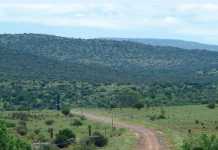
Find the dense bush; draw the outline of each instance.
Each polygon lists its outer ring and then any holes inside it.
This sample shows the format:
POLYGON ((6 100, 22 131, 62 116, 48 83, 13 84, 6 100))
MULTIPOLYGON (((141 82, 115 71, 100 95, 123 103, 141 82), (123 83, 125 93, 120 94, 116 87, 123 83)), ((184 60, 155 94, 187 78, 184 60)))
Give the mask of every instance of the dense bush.
POLYGON ((144 104, 142 103, 136 103, 136 105, 135 103, 133 107, 139 110, 143 108, 144 108, 144 104))
POLYGON ((80 121, 82 120, 76 119, 75 118, 71 124, 73 126, 81 126, 83 123, 80 121))
POLYGON ((62 148, 66 147, 72 143, 76 142, 75 141, 76 136, 75 135, 70 129, 62 129, 64 130, 60 130, 56 136, 55 141, 54 140, 55 144, 59 147, 62 148))
POLYGON ((51 126, 53 123, 54 125, 54 120, 46 120, 45 123, 46 125, 51 126))
POLYGON ((66 116, 68 116, 70 113, 70 108, 69 107, 65 107, 60 111, 66 116))
POLYGON ((9 135, 5 125, 3 125, 5 124, 1 122, 0 125, 0 146, 1 150, 31 150, 31 146, 24 141, 21 140, 16 138, 9 135))
POLYGON ((83 137, 80 141, 78 145, 76 145, 74 149, 77 150, 95 150, 96 148, 92 139, 93 138, 87 137, 83 137))
POLYGON ((98 132, 94 132, 92 136, 92 139, 96 147, 103 147, 107 145, 108 141, 107 137, 106 137, 100 133, 98 132))
POLYGON ((182 150, 218 150, 218 139, 215 135, 209 136, 205 134, 202 135, 198 137, 191 137, 185 140, 182 146, 182 150))
POLYGON ((211 109, 215 109, 216 105, 215 103, 211 103, 206 106, 211 109))

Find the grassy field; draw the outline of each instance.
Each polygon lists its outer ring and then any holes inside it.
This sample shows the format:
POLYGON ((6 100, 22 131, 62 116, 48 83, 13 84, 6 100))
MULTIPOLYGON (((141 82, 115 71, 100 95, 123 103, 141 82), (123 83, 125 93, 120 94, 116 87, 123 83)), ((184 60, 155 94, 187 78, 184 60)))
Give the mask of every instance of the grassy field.
MULTIPOLYGON (((83 117, 79 116, 72 115, 67 117, 62 114, 59 112, 54 111, 50 111, 44 110, 46 111, 35 111, 25 112, 23 113, 28 114, 32 117, 28 117, 28 118, 25 122, 27 123, 28 131, 27 135, 23 136, 18 135, 16 131, 16 127, 13 127, 9 128, 10 132, 21 138, 25 139, 31 143, 38 141, 44 141, 46 142, 54 140, 50 138, 50 134, 48 133, 48 129, 52 127, 54 130, 54 135, 58 133, 59 130, 66 128, 70 129, 76 134, 77 140, 78 141, 82 138, 86 136, 88 136, 88 126, 91 125, 92 127, 92 132, 96 131, 100 132, 108 137, 109 141, 108 145, 106 147, 99 149, 102 150, 132 150, 134 145, 135 145, 136 140, 134 135, 125 129, 117 129, 116 131, 112 131, 111 126, 103 124, 96 123, 89 121, 83 117), (82 126, 74 126, 72 122, 76 119, 82 122, 82 126), (48 120, 52 120, 55 122, 51 125, 47 125, 46 122, 48 120), (34 133, 37 129, 41 132, 38 134, 34 133)), ((0 116, 0 119, 5 121, 9 123, 14 123, 16 126, 20 120, 13 117, 13 115, 17 113, 18 112, 2 112, 0 116)), ((73 150, 73 145, 71 145, 71 146, 65 149, 66 150, 73 150)))
MULTIPOLYGON (((210 109, 203 105, 195 105, 191 106, 183 106, 161 107, 146 108, 139 110, 130 108, 122 109, 113 109, 113 115, 115 119, 135 124, 141 124, 145 126, 157 129, 163 132, 165 136, 165 139, 167 139, 169 144, 172 149, 179 149, 183 141, 190 133, 194 135, 201 134, 201 133, 212 134, 218 135, 218 108, 214 109, 210 109), (163 113, 166 118, 164 119, 160 119, 159 116, 163 113)), ((111 111, 106 109, 87 109, 87 111, 90 111, 99 115, 111 116, 111 111)))

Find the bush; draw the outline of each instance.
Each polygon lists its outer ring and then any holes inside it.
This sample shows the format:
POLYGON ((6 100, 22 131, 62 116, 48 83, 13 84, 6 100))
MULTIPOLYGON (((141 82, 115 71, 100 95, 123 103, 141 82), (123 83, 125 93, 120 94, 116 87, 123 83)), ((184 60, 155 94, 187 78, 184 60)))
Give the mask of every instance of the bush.
POLYGON ((77 150, 95 150, 96 148, 92 139, 93 138, 87 137, 85 137, 81 139, 79 144, 73 149, 77 150))
POLYGON ((2 150, 31 150, 31 146, 27 143, 24 141, 11 136, 10 136, 4 123, 0 123, 0 145, 2 150))
POLYGON ((54 120, 48 120, 44 122, 46 123, 45 124, 49 126, 53 125, 54 124, 54 120))
POLYGON ((166 119, 166 114, 164 109, 162 107, 161 110, 159 117, 158 115, 158 119, 166 119))
POLYGON ((21 135, 22 136, 26 135, 28 132, 27 125, 26 127, 26 122, 22 121, 20 121, 16 129, 17 133, 21 135))
POLYGON ((143 108, 144 108, 144 104, 142 103, 136 103, 133 107, 139 110, 143 108))
POLYGON ((75 135, 70 129, 62 129, 64 130, 60 130, 58 134, 56 136, 55 141, 54 141, 57 146, 61 148, 62 148, 66 147, 72 143, 76 142, 75 141, 76 136, 75 135))
POLYGON ((182 150, 218 150, 218 139, 215 135, 209 136, 205 134, 204 134, 200 136, 196 138, 197 137, 193 138, 189 138, 185 140, 182 146, 182 150))
POLYGON ((157 119, 156 115, 152 115, 150 117, 149 115, 149 119, 152 121, 155 121, 157 119))
POLYGON ((108 141, 107 137, 103 136, 102 134, 98 132, 94 132, 92 136, 92 139, 96 147, 103 147, 107 145, 108 141))
POLYGON ((210 109, 215 109, 216 105, 215 103, 211 103, 206 106, 210 109))
POLYGON ((199 124, 201 122, 199 120, 195 120, 195 124, 199 124))
POLYGON ((68 107, 66 107, 62 109, 62 113, 66 116, 68 116, 70 113, 70 108, 68 107))
POLYGON ((74 119, 72 123, 70 124, 73 126, 81 126, 82 124, 82 122, 78 119, 74 119))
POLYGON ((34 132, 36 135, 40 134, 41 130, 39 129, 35 129, 34 132))

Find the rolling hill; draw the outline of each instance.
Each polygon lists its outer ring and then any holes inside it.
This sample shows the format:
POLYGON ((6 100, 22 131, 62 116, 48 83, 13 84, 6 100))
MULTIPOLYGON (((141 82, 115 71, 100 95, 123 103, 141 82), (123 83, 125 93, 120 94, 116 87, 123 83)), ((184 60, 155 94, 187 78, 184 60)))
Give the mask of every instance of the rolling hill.
POLYGON ((152 46, 134 42, 98 39, 81 39, 67 38, 49 35, 35 34, 2 34, 0 37, 0 50, 1 54, 0 63, 0 72, 6 76, 33 78, 51 79, 72 80, 78 80, 100 82, 130 82, 139 83, 160 81, 163 82, 171 81, 196 82, 210 82, 217 81, 218 77, 217 68, 218 70, 218 53, 204 50, 199 51, 195 50, 188 50, 174 47, 152 46))
POLYGON ((129 41, 136 42, 149 45, 158 46, 169 46, 181 48, 186 49, 196 49, 203 50, 218 51, 218 45, 203 44, 203 43, 188 41, 181 40, 167 39, 160 39, 144 38, 139 39, 135 38, 112 38, 112 39, 120 41, 129 41))

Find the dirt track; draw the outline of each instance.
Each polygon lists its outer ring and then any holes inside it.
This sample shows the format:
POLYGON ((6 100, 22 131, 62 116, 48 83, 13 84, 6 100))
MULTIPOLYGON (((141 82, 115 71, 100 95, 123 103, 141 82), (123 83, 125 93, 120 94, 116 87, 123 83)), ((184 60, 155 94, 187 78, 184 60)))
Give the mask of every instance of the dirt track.
MULTIPOLYGON (((138 139, 138 142, 135 149, 138 150, 165 150, 164 146, 161 144, 160 143, 159 138, 154 130, 145 128, 143 126, 137 125, 133 125, 122 122, 118 122, 116 121, 114 125, 115 126, 119 128, 126 128, 135 133, 138 139)), ((98 116, 94 114, 88 113, 84 113, 82 114, 88 118, 89 119, 97 122, 110 123, 110 125, 112 121, 111 118, 108 117, 98 116)), ((81 113, 76 113, 78 114, 80 114, 81 113)), ((73 112, 74 113, 75 115, 75 112, 73 112)))

